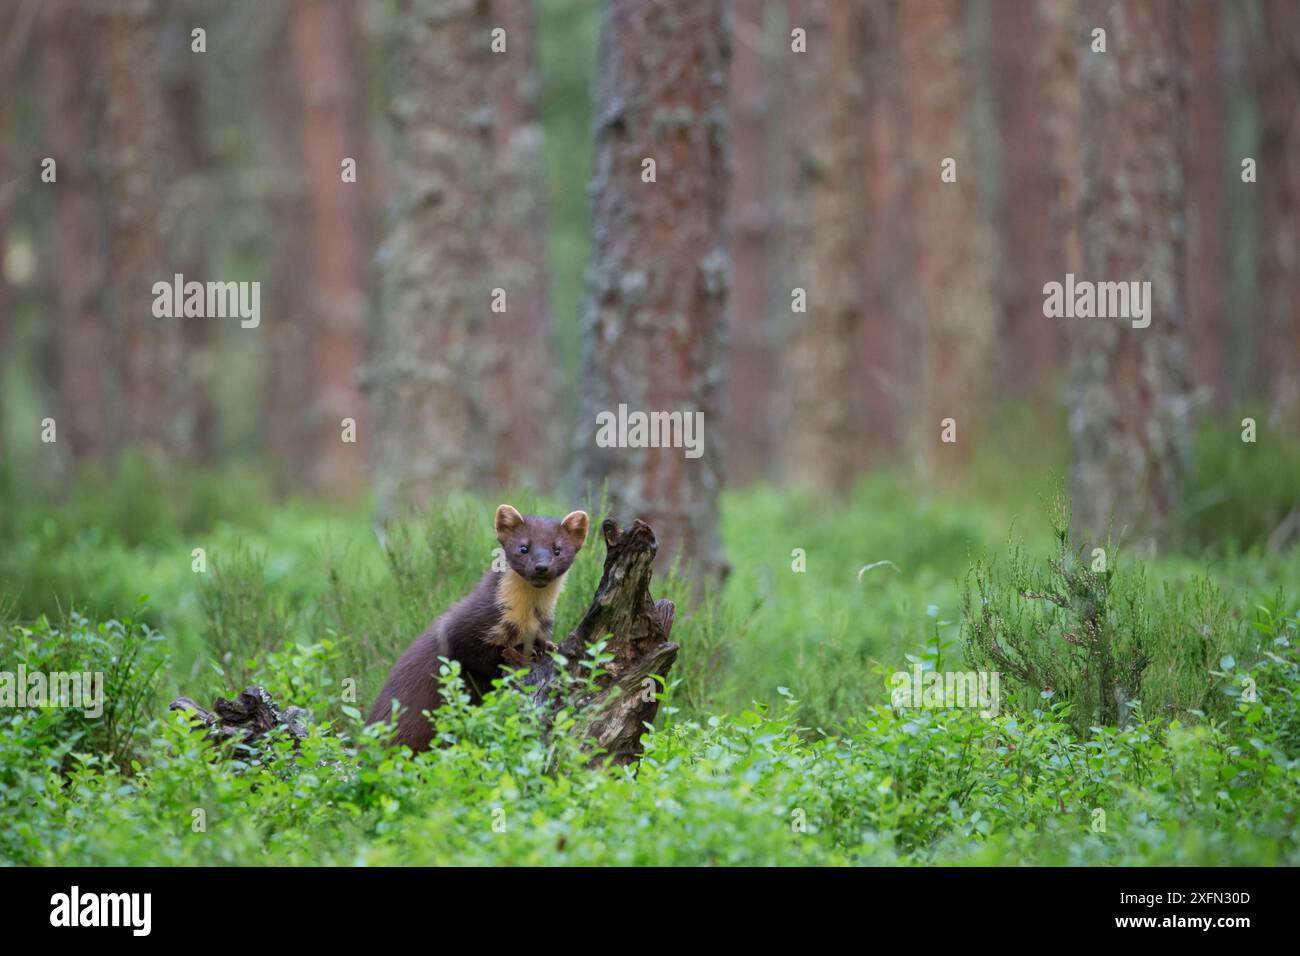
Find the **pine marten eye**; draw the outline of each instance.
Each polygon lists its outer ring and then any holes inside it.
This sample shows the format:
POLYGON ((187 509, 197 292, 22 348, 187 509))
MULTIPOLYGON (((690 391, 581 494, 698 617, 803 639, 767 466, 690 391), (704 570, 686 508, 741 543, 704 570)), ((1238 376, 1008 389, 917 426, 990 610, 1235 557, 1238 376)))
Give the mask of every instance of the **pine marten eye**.
POLYGON ((519 550, 519 554, 527 554, 529 551, 529 547, 526 545, 520 545, 519 550))
POLYGON ((561 554, 561 547, 557 545, 553 547, 553 554, 557 556, 561 554))

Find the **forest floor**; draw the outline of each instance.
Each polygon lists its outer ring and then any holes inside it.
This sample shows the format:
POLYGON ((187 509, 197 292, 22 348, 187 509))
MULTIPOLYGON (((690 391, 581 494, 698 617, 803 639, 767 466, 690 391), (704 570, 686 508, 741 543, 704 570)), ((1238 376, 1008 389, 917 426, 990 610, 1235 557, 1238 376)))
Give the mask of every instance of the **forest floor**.
MULTIPOLYGON (((1018 539, 1035 559, 1054 554, 1045 508, 1022 490, 1000 496, 981 486, 922 497, 889 473, 867 477, 841 505, 762 489, 725 496, 722 534, 732 570, 724 589, 679 618, 672 634, 682 649, 638 774, 593 769, 570 743, 542 739, 519 694, 506 689, 477 709, 452 700, 437 723, 446 746, 415 758, 365 739, 360 720, 397 653, 453 600, 467 592, 492 557, 494 500, 456 496, 391 529, 381 548, 363 509, 341 510, 310 502, 275 503, 228 474, 171 487, 141 466, 57 506, 9 497, 0 527, 0 671, 105 671, 109 690, 101 720, 72 709, 8 709, 0 723, 0 861, 43 864, 408 863, 618 864, 913 863, 1271 864, 1300 862, 1300 698, 1296 644, 1300 596, 1300 548, 1274 555, 1258 543, 1191 547, 1147 563, 1114 556, 1141 598, 1116 621, 1117 634, 1147 629, 1155 646, 1125 727, 1087 726, 1069 692, 1040 691, 1003 675, 1003 701, 995 717, 971 707, 893 707, 889 682, 896 673, 963 671, 963 597, 972 587, 972 566, 1006 561, 1018 539), (279 701, 310 708, 317 724, 299 750, 285 742, 235 762, 207 760, 207 745, 165 708, 181 692, 203 703, 263 683, 279 701)), ((598 580, 603 548, 594 533, 568 580, 556 632, 568 633, 598 580)), ((689 607, 687 582, 661 570, 651 590, 689 607)), ((523 511, 569 510, 571 503, 517 497, 523 511)))

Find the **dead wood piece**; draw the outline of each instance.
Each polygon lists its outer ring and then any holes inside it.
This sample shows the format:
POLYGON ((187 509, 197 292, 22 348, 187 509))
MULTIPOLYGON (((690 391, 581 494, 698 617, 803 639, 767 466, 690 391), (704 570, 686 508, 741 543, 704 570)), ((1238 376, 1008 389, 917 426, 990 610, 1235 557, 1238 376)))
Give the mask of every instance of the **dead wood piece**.
POLYGON ((205 729, 214 740, 240 738, 242 743, 250 744, 277 728, 283 728, 296 742, 306 737, 310 714, 302 707, 288 707, 282 711, 268 692, 260 686, 249 686, 236 699, 217 698, 211 710, 205 709, 188 697, 183 696, 172 701, 168 710, 189 712, 195 724, 205 729))
MULTIPOLYGON (((658 711, 657 691, 676 658, 680 646, 669 640, 676 609, 671 600, 654 601, 650 593, 651 565, 657 551, 657 540, 650 526, 637 518, 625 531, 612 519, 605 519, 602 530, 607 549, 603 574, 591 603, 579 624, 559 647, 570 675, 579 678, 588 645, 608 637, 606 649, 613 657, 595 683, 598 689, 571 703, 583 713, 576 728, 580 736, 593 738, 607 761, 621 765, 635 762, 643 751, 641 736, 658 711)), ((555 686, 559 676, 554 660, 548 657, 533 664, 525 683, 532 688, 532 699, 553 715, 560 704, 555 686)))

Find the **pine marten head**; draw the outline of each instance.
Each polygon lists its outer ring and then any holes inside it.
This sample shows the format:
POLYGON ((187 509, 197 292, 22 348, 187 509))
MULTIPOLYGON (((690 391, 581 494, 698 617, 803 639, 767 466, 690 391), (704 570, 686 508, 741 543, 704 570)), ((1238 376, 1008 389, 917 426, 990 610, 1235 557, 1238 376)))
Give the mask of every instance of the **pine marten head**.
POLYGON ((510 505, 501 504, 495 513, 495 531, 512 570, 535 587, 544 588, 567 572, 586 539, 590 519, 585 511, 574 511, 561 519, 523 515, 510 505))

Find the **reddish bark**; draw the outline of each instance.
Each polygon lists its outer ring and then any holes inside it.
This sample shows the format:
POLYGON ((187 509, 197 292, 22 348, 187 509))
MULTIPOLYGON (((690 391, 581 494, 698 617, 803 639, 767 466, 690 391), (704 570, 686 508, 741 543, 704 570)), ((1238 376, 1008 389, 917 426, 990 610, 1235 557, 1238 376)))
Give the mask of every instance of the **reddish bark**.
POLYGON ((770 217, 773 188, 767 162, 770 132, 768 119, 773 105, 764 22, 765 0, 738 0, 732 13, 735 36, 731 73, 730 119, 733 136, 735 162, 727 225, 733 273, 731 301, 731 333, 728 355, 726 423, 728 481, 734 487, 770 477, 772 459, 771 394, 775 366, 772 341, 772 311, 769 251, 772 240, 770 217))
POLYGON ((595 97, 596 160, 591 187, 593 232, 583 316, 584 366, 580 438, 581 474, 594 490, 608 483, 612 513, 645 519, 657 529, 665 562, 679 556, 693 563, 702 580, 716 577, 723 569, 718 532, 718 495, 724 454, 719 430, 723 384, 720 373, 728 290, 728 262, 723 218, 729 156, 726 104, 730 38, 722 0, 608 0, 604 6, 595 97), (701 457, 687 458, 682 447, 597 447, 597 414, 615 414, 623 402, 633 411, 699 413, 705 422, 701 457), (645 159, 655 159, 656 182, 642 182, 645 159))
POLYGON ((1093 282, 1151 282, 1150 326, 1137 329, 1125 318, 1066 318, 1074 343, 1071 373, 1072 486, 1075 518, 1086 540, 1103 543, 1111 523, 1128 546, 1146 552, 1172 537, 1181 514, 1181 488, 1190 426, 1191 386, 1185 342, 1187 316, 1185 203, 1187 124, 1185 21, 1178 0, 1112 0, 1097 7, 1097 24, 1107 29, 1107 53, 1084 53, 1084 275, 1093 282))
POLYGON ((538 86, 533 5, 522 0, 493 0, 489 22, 505 31, 506 52, 489 55, 494 180, 490 196, 491 210, 487 287, 506 291, 506 311, 488 314, 489 333, 481 344, 488 354, 485 359, 485 385, 493 399, 485 404, 489 429, 482 439, 493 451, 488 477, 500 487, 547 487, 553 485, 565 434, 557 420, 559 392, 554 383, 558 374, 551 342, 552 325, 547 296, 542 163, 542 130, 537 114, 538 86))
POLYGON ((98 33, 97 51, 104 84, 103 138, 106 182, 110 205, 108 240, 110 288, 121 361, 124 442, 158 454, 187 446, 191 432, 188 380, 183 362, 183 317, 159 318, 153 315, 154 283, 171 280, 174 273, 164 249, 161 231, 161 198, 170 156, 165 127, 159 60, 158 4, 148 1, 137 3, 96 5, 98 33))
POLYGON ((344 495, 355 492, 364 482, 370 422, 365 414, 355 374, 363 356, 363 325, 368 312, 364 269, 367 258, 362 187, 358 181, 343 181, 343 160, 360 161, 357 53, 351 46, 354 33, 347 21, 355 12, 346 0, 296 0, 290 25, 292 59, 300 95, 301 111, 298 124, 301 160, 305 171, 310 217, 308 403, 306 427, 310 464, 307 475, 310 486, 324 492, 344 495), (356 443, 343 441, 343 419, 355 421, 356 443))
POLYGON ((886 3, 868 6, 866 26, 867 66, 865 74, 867 106, 862 125, 866 144, 866 187, 863 194, 867 239, 864 251, 863 273, 865 282, 860 342, 860 383, 863 411, 861 447, 863 463, 877 462, 896 453, 902 436, 898 425, 904 385, 899 376, 899 257, 896 227, 903 215, 900 199, 899 159, 901 148, 897 113, 896 60, 889 54, 894 48, 892 7, 886 3))
POLYGON ((1228 342, 1232 341, 1229 311, 1231 253, 1228 240, 1228 184, 1235 173, 1227 153, 1226 77, 1222 67, 1220 41, 1224 26, 1221 6, 1213 0, 1194 0, 1189 5, 1188 28, 1191 71, 1189 146, 1189 280, 1188 343, 1198 388, 1203 398, 1222 410, 1228 397, 1228 342))
POLYGON ((1257 99, 1260 105, 1260 141, 1257 172, 1260 201, 1258 282, 1260 301, 1259 317, 1255 331, 1262 390, 1271 407, 1273 417, 1300 431, 1300 312, 1300 52, 1300 7, 1289 0, 1267 0, 1262 4, 1263 32, 1257 76, 1257 99))
POLYGON ((904 199, 909 216, 904 225, 904 253, 910 288, 904 319, 908 344, 903 353, 914 358, 904 377, 914 385, 912 404, 917 409, 913 445, 919 475, 925 480, 938 474, 938 465, 961 466, 978 434, 987 427, 980 417, 989 400, 993 342, 993 305, 990 286, 990 259, 993 241, 979 212, 975 166, 967 120, 970 84, 965 56, 964 6, 953 0, 910 0, 897 6, 897 33, 900 59, 899 100, 900 138, 910 147, 904 162, 904 199), (946 158, 956 161, 956 182, 942 182, 941 169, 946 158), (942 443, 944 420, 955 422, 956 443, 942 443))
POLYGON ((1012 395, 1023 396, 1036 390, 1054 367, 1057 350, 1058 325, 1043 315, 1043 287, 1046 282, 1063 278, 1052 261, 1051 207, 1052 203, 1052 175, 1049 157, 1050 141, 1044 123, 1046 101, 1041 52, 1044 34, 1036 5, 1017 0, 995 0, 992 7, 993 80, 1001 147, 999 207, 1001 257, 997 287, 1002 322, 1001 378, 1012 395))
MULTIPOLYGON (((1078 9, 1073 0, 1039 0, 1037 9, 1043 33, 1042 47, 1044 92, 1042 125, 1048 142, 1048 164, 1051 171, 1050 189, 1051 259, 1058 279, 1066 273, 1080 274, 1082 269, 1082 238, 1079 218, 1083 171, 1082 167, 1080 65, 1082 26, 1078 9)), ((1069 338, 1062 335, 1063 345, 1069 338)))
MULTIPOLYGON (((308 286, 303 281, 302 264, 310 260, 309 230, 310 210, 306 187, 299 172, 301 141, 297 135, 301 106, 291 64, 281 57, 267 57, 261 62, 259 93, 252 116, 261 153, 261 170, 256 181, 267 213, 264 296, 266 313, 275 320, 262 323, 256 334, 263 336, 262 444, 264 457, 270 462, 274 491, 280 496, 308 484, 311 454, 305 411, 309 401, 306 355, 311 303, 308 286)), ((287 33, 275 36, 273 43, 282 48, 289 46, 287 33)))
MULTIPOLYGON (((206 141, 198 54, 192 52, 190 29, 192 18, 182 5, 171 5, 164 28, 162 61, 163 101, 168 138, 174 145, 167 215, 169 230, 166 240, 178 270, 189 280, 209 280, 209 226, 215 213, 208 183, 211 159, 206 141)), ((188 451, 198 462, 211 465, 216 457, 216 412, 214 393, 217 360, 213 322, 205 320, 183 322, 183 335, 193 426, 188 451)))
POLYGON ((861 409, 849 384, 859 376, 856 349, 865 296, 862 262, 868 234, 862 213, 866 183, 866 144, 861 121, 866 101, 864 76, 865 32, 861 5, 823 0, 791 0, 788 27, 806 30, 807 52, 792 52, 788 41, 783 53, 788 59, 788 108, 783 120, 789 153, 790 201, 785 208, 788 248, 787 297, 781 308, 783 331, 779 458, 783 477, 794 484, 840 492, 847 490, 861 458, 861 409), (807 312, 793 312, 789 289, 804 289, 807 312))
POLYGON ((381 412, 376 445, 376 500, 380 518, 392 517, 403 505, 420 504, 452 487, 479 486, 488 478, 497 449, 487 439, 492 394, 483 386, 491 350, 483 346, 492 297, 485 264, 489 253, 491 130, 483 107, 489 100, 490 24, 486 0, 412 0, 404 13, 398 63, 401 78, 390 112, 398 127, 395 184, 386 239, 381 253, 384 308, 377 360, 369 377, 380 390, 381 412))
POLYGON ((59 432, 76 461, 105 461, 115 449, 112 360, 108 347, 110 337, 104 300, 107 265, 103 249, 101 212, 94 198, 97 190, 91 90, 92 75, 83 68, 89 58, 90 24, 78 0, 52 0, 41 8, 41 76, 49 125, 49 155, 56 163, 57 181, 48 188, 54 189, 54 242, 58 370, 61 400, 59 432))

